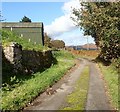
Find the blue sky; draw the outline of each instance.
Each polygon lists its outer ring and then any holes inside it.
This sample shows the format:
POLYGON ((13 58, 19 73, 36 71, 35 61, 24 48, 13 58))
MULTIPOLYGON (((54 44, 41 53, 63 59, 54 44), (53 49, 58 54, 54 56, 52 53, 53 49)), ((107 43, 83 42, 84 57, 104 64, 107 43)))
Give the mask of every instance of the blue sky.
MULTIPOLYGON (((70 19, 71 11, 71 5, 77 7, 79 3, 75 2, 75 0, 69 0, 66 2, 2 2, 2 14, 3 16, 6 20, 6 22, 19 22, 23 16, 27 16, 28 17, 33 21, 31 22, 43 22, 44 24, 44 28, 45 32, 53 38, 51 39, 55 39, 64 40, 66 44, 67 45, 82 45, 86 43, 87 41, 87 40, 83 35, 83 31, 80 31, 80 29, 74 25, 72 20, 70 19)), ((93 43, 94 42, 92 38, 90 36, 89 41, 89 43, 93 43)))
POLYGON ((18 22, 19 22, 24 15, 30 18, 31 18, 32 22, 41 22, 41 21, 46 25, 52 23, 50 22, 55 20, 54 19, 58 17, 63 15, 63 13, 60 8, 62 7, 63 3, 61 2, 53 2, 55 3, 51 2, 3 2, 2 5, 2 11, 3 15, 6 20, 7 21, 12 22, 10 21, 15 22, 13 21, 18 22))

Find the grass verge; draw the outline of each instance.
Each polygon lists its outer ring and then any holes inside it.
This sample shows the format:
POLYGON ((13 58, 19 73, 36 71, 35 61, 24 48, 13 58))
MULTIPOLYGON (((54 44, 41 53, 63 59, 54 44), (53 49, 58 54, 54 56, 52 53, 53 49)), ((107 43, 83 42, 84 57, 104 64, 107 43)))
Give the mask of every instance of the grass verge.
POLYGON ((68 106, 63 108, 63 109, 60 110, 84 110, 87 97, 88 88, 89 84, 89 68, 90 67, 86 66, 81 74, 80 79, 76 82, 75 86, 75 90, 69 95, 67 97, 67 104, 68 106))
POLYGON ((120 101, 117 100, 119 99, 118 96, 118 72, 112 67, 114 66, 104 66, 103 64, 99 63, 99 66, 102 72, 104 80, 105 80, 109 95, 110 95, 110 99, 113 107, 116 109, 118 109, 118 101, 119 103, 120 106, 120 101))
MULTIPOLYGON (((55 53, 55 56, 58 62, 57 64, 52 66, 48 69, 47 69, 43 72, 42 73, 38 72, 34 74, 32 74, 32 78, 31 76, 28 80, 23 81, 21 85, 19 86, 15 86, 15 88, 11 91, 2 91, 3 95, 2 93, 2 110, 18 110, 24 107, 26 107, 24 106, 33 100, 33 99, 41 93, 43 92, 49 87, 58 81, 64 74, 69 69, 76 63, 74 63, 74 59, 71 55, 71 54, 65 51, 60 51, 55 53), (63 61, 66 60, 66 56, 67 56, 67 60, 71 60, 69 61, 63 61)), ((4 88, 2 89, 4 90, 4 88)))

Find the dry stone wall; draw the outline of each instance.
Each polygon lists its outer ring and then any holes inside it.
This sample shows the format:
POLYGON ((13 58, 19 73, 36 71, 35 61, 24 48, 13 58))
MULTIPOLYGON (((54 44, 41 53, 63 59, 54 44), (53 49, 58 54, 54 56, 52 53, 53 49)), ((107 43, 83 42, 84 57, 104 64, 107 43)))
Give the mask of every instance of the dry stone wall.
POLYGON ((13 64, 13 71, 15 72, 22 71, 23 68, 21 63, 22 59, 22 46, 16 43, 12 43, 12 41, 8 46, 4 47, 3 46, 3 51, 5 58, 9 61, 12 66, 13 64))
POLYGON ((49 68, 51 66, 53 58, 52 53, 51 51, 46 51, 42 52, 36 51, 23 50, 22 53, 22 65, 24 66, 25 72, 32 73, 37 71, 42 70, 45 68, 49 68))
POLYGON ((16 72, 30 73, 28 74, 32 73, 42 70, 45 68, 49 68, 53 62, 53 60, 52 51, 43 51, 43 52, 31 50, 22 50, 22 46, 16 43, 10 43, 10 45, 3 48, 4 57, 13 65, 13 71, 16 72))

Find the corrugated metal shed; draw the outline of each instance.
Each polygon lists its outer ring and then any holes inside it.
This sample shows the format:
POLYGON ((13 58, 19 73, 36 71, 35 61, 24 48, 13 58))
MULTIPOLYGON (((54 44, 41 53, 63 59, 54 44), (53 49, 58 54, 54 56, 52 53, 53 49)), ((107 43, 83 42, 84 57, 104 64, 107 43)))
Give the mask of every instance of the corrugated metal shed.
POLYGON ((28 39, 28 43, 30 41, 34 43, 44 45, 44 27, 42 22, 34 22, 30 23, 24 22, 3 22, 2 24, 2 28, 6 30, 12 31, 13 32, 19 36, 24 38, 28 39))

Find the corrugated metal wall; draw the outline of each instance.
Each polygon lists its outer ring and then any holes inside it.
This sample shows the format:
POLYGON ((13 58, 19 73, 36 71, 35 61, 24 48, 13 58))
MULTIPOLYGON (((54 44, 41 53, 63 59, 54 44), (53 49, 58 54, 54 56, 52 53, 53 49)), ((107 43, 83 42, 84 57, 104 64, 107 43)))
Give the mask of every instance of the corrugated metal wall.
POLYGON ((23 37, 24 38, 28 39, 28 41, 30 41, 34 43, 43 45, 44 44, 43 39, 44 38, 43 35, 43 28, 37 27, 39 28, 34 27, 36 28, 33 27, 23 28, 16 27, 18 28, 12 28, 8 27, 10 28, 2 28, 6 30, 11 30, 19 36, 23 37))

